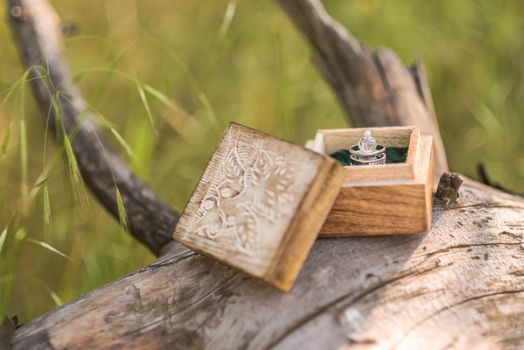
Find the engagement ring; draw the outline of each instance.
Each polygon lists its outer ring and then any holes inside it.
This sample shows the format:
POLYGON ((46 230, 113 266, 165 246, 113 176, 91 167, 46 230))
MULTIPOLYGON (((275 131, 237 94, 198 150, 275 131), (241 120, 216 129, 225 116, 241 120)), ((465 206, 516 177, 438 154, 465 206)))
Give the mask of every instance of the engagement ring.
POLYGON ((351 159, 353 164, 358 165, 371 165, 386 164, 386 157, 385 148, 383 145, 377 144, 376 140, 371 136, 371 132, 367 130, 363 133, 363 137, 359 140, 358 144, 351 146, 349 150, 351 159))

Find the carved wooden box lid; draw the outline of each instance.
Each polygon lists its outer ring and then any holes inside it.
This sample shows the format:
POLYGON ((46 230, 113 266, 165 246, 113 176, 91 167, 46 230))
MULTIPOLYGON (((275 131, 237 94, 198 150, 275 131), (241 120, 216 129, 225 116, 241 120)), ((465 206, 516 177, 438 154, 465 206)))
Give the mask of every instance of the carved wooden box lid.
POLYGON ((282 290, 288 290, 292 285, 339 191, 344 178, 344 170, 335 160, 302 147, 232 122, 225 131, 186 207, 174 232, 174 238, 190 248, 265 281, 282 290))

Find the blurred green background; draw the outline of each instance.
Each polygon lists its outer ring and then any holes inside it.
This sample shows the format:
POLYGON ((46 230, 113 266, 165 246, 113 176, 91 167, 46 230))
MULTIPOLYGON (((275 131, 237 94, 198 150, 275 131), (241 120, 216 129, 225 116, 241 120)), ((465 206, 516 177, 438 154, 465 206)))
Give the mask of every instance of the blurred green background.
MULTIPOLYGON (((65 40, 66 52, 77 82, 92 107, 113 125, 113 134, 121 135, 127 144, 113 137, 135 170, 175 209, 182 210, 226 124, 233 120, 300 143, 314 135, 316 129, 346 127, 347 122, 333 95, 309 60, 310 49, 275 3, 266 1, 114 0, 69 1, 55 0, 53 4, 62 18, 78 27, 78 32, 65 40)), ((343 1, 324 1, 331 14, 349 28, 362 42, 393 48, 406 63, 411 63, 419 53, 425 61, 441 130, 451 168, 474 178, 476 164, 484 162, 493 179, 516 191, 524 192, 524 87, 522 81, 524 74, 524 1, 447 0, 435 1, 404 0, 343 1)), ((65 166, 53 142, 45 137, 45 124, 22 77, 23 71, 5 19, 0 25, 0 145, 4 144, 0 160, 0 314, 18 314, 24 322, 101 285, 109 282, 152 261, 154 257, 134 240, 87 193, 87 204, 78 199, 65 166)), ((5 5, 2 1, 0 12, 5 13, 5 5)))

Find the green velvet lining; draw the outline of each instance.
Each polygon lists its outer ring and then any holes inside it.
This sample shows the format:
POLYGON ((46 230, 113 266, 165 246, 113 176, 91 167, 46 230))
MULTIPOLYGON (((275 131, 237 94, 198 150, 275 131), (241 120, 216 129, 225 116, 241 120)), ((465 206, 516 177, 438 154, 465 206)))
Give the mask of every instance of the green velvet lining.
MULTIPOLYGON (((400 163, 405 162, 407 155, 408 148, 398 147, 387 147, 386 152, 387 164, 396 163, 400 163)), ((335 159, 341 164, 345 166, 352 165, 350 157, 350 152, 346 149, 341 149, 329 155, 335 159)))

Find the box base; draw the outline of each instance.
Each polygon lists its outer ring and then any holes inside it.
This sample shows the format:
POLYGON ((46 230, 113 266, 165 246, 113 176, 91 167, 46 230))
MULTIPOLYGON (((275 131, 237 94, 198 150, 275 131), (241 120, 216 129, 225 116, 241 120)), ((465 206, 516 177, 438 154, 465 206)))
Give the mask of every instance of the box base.
MULTIPOLYGON (((405 162, 393 164, 361 166, 349 166, 345 168, 346 177, 333 206, 320 232, 320 236, 336 237, 343 236, 362 236, 423 233, 429 230, 431 224, 433 167, 432 137, 420 135, 419 130, 413 127, 382 127, 384 128, 369 128, 379 141, 387 147, 408 147, 408 153, 405 162)), ((332 130, 320 130, 315 139, 309 142, 306 146, 320 153, 329 154, 350 144, 356 143, 366 129, 336 129, 332 130)))

